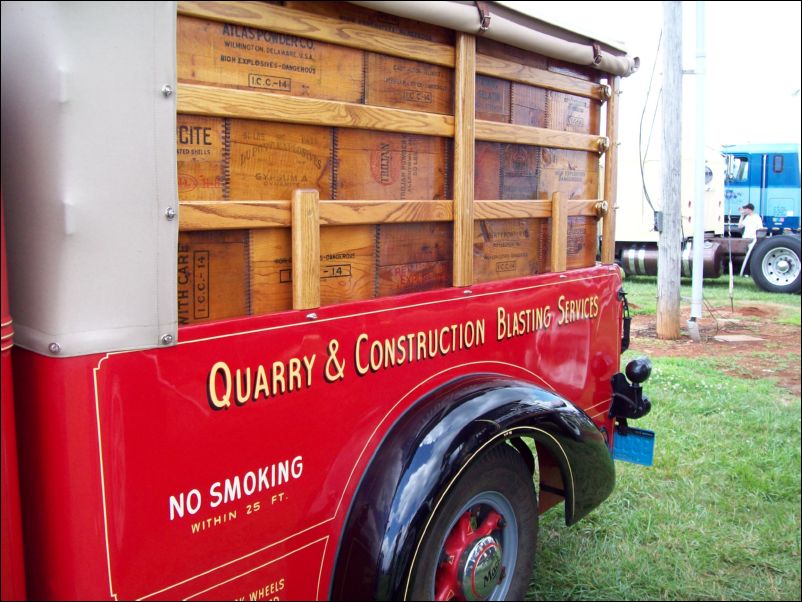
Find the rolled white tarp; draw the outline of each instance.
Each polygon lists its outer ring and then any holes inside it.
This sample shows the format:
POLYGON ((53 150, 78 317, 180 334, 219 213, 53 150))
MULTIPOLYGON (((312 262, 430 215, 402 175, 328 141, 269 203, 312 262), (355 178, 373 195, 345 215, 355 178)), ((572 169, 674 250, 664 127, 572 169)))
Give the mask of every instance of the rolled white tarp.
POLYGON ((628 55, 615 45, 515 11, 495 2, 439 2, 423 0, 393 1, 351 1, 351 3, 382 12, 484 37, 552 58, 578 65, 592 67, 609 74, 626 77, 638 70, 639 59, 628 55), (491 17, 483 22, 479 8, 491 17))

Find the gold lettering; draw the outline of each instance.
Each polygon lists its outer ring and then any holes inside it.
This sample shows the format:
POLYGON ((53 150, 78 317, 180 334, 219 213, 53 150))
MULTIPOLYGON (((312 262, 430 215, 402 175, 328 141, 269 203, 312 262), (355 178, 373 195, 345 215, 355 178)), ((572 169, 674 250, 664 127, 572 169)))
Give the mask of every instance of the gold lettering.
POLYGON ((497 307, 497 340, 503 340, 506 335, 506 321, 505 323, 506 312, 503 307, 497 307))
POLYGON ((357 371, 359 375, 363 376, 368 373, 370 367, 361 365, 361 361, 360 347, 363 342, 367 341, 368 335, 362 332, 357 339, 355 350, 355 364, 357 371))
POLYGON ((240 369, 236 369, 237 395, 237 404, 242 405, 249 401, 251 390, 251 377, 250 368, 246 368, 246 379, 247 389, 243 394, 242 389, 242 373, 240 369))
POLYGON ((225 362, 220 361, 215 363, 210 372, 208 386, 209 400, 213 407, 217 409, 227 408, 231 405, 230 400, 232 389, 232 381, 230 369, 225 362), (223 383, 225 391, 222 398, 218 396, 217 383, 217 373, 222 372, 223 383))
POLYGON ((254 390, 253 400, 256 400, 260 394, 260 392, 263 392, 263 395, 266 399, 270 394, 268 383, 268 379, 263 365, 259 365, 257 370, 256 383, 254 390))
POLYGON ((377 371, 381 368, 382 360, 382 347, 381 342, 375 341, 371 344, 370 363, 370 367, 373 372, 377 371))
POLYGON ((440 355, 446 355, 450 351, 450 347, 446 347, 443 342, 444 333, 446 333, 449 331, 449 327, 444 327, 440 330, 438 338, 439 349, 440 355))
POLYGON ((417 359, 420 360, 427 359, 426 352, 426 335, 422 332, 417 332, 417 359))
POLYGON ((390 366, 396 366, 396 355, 395 351, 396 347, 396 343, 395 339, 385 339, 384 344, 384 367, 387 368, 390 366))
POLYGON ((316 354, 311 355, 311 361, 305 355, 303 358, 303 362, 306 369, 306 384, 307 388, 311 387, 312 381, 312 369, 316 359, 316 354))
POLYGON ((282 394, 286 392, 286 384, 284 376, 285 370, 283 362, 275 361, 272 366, 272 382, 273 394, 276 395, 280 392, 282 394))
POLYGON ((301 361, 296 358, 291 358, 289 361, 288 379, 289 383, 289 390, 292 391, 301 388, 301 377, 300 373, 301 367, 301 361))

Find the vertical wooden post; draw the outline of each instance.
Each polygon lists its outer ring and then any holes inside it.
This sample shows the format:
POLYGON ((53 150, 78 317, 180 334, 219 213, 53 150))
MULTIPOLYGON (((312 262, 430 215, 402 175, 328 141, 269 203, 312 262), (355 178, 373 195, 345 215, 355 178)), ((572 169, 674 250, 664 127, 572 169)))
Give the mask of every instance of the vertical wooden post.
POLYGON ((551 272, 564 272, 567 268, 567 250, 568 218, 567 203, 561 196, 559 192, 553 192, 552 197, 551 234, 551 272))
POLYGON ((454 183, 453 280, 453 286, 470 286, 473 281, 474 196, 475 134, 474 130, 475 110, 475 77, 476 63, 475 36, 457 32, 456 48, 455 89, 454 183))
POLYGON ((320 306, 320 229, 319 206, 319 191, 312 189, 298 189, 293 192, 292 205, 292 224, 291 228, 292 246, 292 271, 293 309, 312 309, 320 306))
POLYGON ((608 81, 612 92, 607 102, 606 121, 606 135, 609 141, 609 146, 606 152, 604 172, 604 199, 608 204, 607 214, 603 217, 602 229, 601 260, 602 264, 613 264, 615 260, 615 222, 617 197, 618 143, 618 102, 620 83, 620 78, 611 76, 608 81))
POLYGON ((658 339, 677 339, 680 335, 680 284, 682 233, 681 216, 681 162, 682 68, 682 3, 675 1, 663 1, 663 118, 662 147, 661 151, 662 163, 662 199, 663 223, 658 242, 658 262, 656 328, 658 339))

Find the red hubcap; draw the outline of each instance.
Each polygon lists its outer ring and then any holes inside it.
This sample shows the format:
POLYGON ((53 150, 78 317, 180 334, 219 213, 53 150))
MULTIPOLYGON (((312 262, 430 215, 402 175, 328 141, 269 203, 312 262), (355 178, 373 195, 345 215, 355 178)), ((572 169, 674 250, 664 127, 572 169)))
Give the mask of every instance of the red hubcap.
MULTIPOLYGON (((494 510, 490 510, 480 525, 476 526, 476 521, 469 510, 462 514, 445 540, 440 561, 435 578, 435 601, 484 599, 481 591, 477 591, 476 582, 476 567, 467 562, 469 556, 483 555, 489 552, 500 554, 500 547, 491 534, 503 527, 503 517, 494 510)), ((503 569, 494 577, 495 583, 499 581, 503 573, 503 569)))

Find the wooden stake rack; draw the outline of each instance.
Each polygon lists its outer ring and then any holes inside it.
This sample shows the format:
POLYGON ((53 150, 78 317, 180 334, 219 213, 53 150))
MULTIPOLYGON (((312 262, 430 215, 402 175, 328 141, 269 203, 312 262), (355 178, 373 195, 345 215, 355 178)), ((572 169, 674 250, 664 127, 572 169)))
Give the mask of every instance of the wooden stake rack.
MULTIPOLYGON (((179 1, 178 147, 181 243, 179 247, 179 315, 185 309, 184 323, 288 308, 289 300, 275 299, 266 274, 291 288, 291 308, 307 310, 328 302, 444 286, 469 286, 475 282, 539 271, 561 271, 594 263, 596 255, 596 222, 603 217, 602 262, 613 263, 615 180, 614 176, 617 80, 604 85, 588 71, 473 37, 399 19, 393 32, 371 26, 372 11, 344 3, 288 2, 283 6, 253 2, 212 3, 179 1), (336 231, 365 241, 350 246, 363 249, 376 276, 358 289, 341 278, 345 264, 322 265, 320 257, 361 256, 358 252, 326 251, 336 231), (251 233, 242 247, 251 267, 230 270, 220 258, 219 277, 210 266, 215 252, 196 248, 197 239, 229 245, 220 257, 232 257, 238 231, 251 233), (427 225, 419 248, 406 248, 409 229, 399 233, 393 252, 378 235, 400 224, 427 225), (224 293, 198 304, 194 287, 199 278, 205 287, 213 280, 224 293), (510 252, 494 256, 480 245, 502 239, 510 252), (449 248, 432 250, 425 233, 444 236, 449 248), (603 199, 599 194, 598 158, 606 153, 603 199), (600 106, 606 103, 606 136, 600 136, 600 106), (291 164, 273 172, 277 158, 286 156, 291 164), (291 257, 280 259, 282 243, 291 245, 291 257), (520 245, 539 250, 527 261, 520 245), (492 231, 495 224, 506 224, 513 233, 492 231), (258 231, 267 231, 265 242, 252 241, 258 231), (329 294, 334 279, 339 289, 329 294)), ((345 269, 350 280, 359 280, 357 261, 345 269)))

